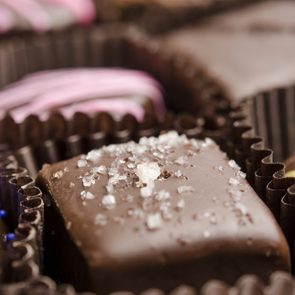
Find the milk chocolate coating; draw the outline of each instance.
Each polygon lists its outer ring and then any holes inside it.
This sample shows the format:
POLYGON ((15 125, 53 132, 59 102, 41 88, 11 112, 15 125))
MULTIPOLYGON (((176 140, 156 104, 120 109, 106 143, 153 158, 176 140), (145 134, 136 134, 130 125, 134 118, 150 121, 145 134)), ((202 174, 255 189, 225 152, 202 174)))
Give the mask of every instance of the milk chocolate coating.
POLYGON ((122 290, 140 292, 152 286, 168 291, 180 284, 189 284, 198 288, 209 279, 221 279, 231 284, 242 274, 253 273, 265 280, 275 269, 288 270, 290 266, 288 247, 284 238, 272 215, 246 181, 244 176, 234 162, 229 160, 211 140, 202 141, 190 140, 173 132, 158 138, 141 139, 140 144, 131 143, 119 145, 112 145, 90 153, 86 157, 80 156, 67 161, 45 166, 40 172, 37 182, 51 196, 52 206, 47 208, 47 257, 51 261, 47 265, 50 274, 58 280, 74 284, 78 290, 97 291, 101 294, 122 290))
POLYGON ((236 102, 246 97, 271 88, 286 85, 295 81, 295 69, 292 65, 295 61, 294 52, 295 48, 294 33, 295 24, 293 13, 295 6, 294 1, 283 0, 281 1, 266 1, 244 8, 213 17, 201 25, 197 25, 178 30, 167 35, 163 42, 163 46, 177 52, 181 55, 190 57, 193 64, 204 71, 209 77, 214 78, 216 83, 222 88, 223 94, 236 102))

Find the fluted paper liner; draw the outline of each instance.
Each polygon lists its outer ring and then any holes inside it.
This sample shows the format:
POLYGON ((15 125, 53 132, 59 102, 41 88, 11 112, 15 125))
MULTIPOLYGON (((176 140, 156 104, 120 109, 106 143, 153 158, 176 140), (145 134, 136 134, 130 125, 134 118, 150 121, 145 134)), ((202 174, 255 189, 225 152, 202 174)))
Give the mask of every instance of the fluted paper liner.
MULTIPOLYGON (((247 174, 247 179, 260 197, 266 204, 270 208, 285 234, 290 247, 292 259, 293 270, 294 272, 295 252, 294 250, 295 242, 295 178, 291 178, 285 177, 285 166, 283 163, 274 161, 275 152, 270 148, 266 148, 263 137, 257 136, 253 126, 253 119, 249 119, 253 100, 249 100, 231 115, 232 123, 231 133, 232 139, 227 144, 227 148, 231 156, 237 161, 247 174)), ((279 142, 282 148, 286 150, 290 147, 284 142, 279 142)))

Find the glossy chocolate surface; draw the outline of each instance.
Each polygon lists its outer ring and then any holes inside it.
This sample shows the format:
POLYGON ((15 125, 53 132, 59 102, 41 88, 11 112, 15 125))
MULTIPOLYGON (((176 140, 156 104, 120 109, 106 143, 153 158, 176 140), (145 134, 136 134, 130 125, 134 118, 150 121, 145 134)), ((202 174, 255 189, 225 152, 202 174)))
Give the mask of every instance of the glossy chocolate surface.
POLYGON ((152 286, 168 291, 182 283, 190 284, 198 288, 209 279, 222 279, 232 284, 241 274, 253 273, 265 280, 272 271, 279 269, 289 270, 289 256, 287 244, 279 228, 271 214, 244 178, 245 176, 234 161, 230 161, 214 142, 209 139, 204 141, 190 140, 183 136, 178 136, 174 131, 156 138, 142 138, 139 144, 131 143, 108 146, 70 160, 46 166, 40 171, 38 182, 51 196, 57 212, 52 218, 47 220, 48 224, 55 224, 59 218, 65 229, 57 228, 51 231, 59 253, 52 253, 55 265, 61 262, 64 268, 63 272, 69 275, 65 280, 74 284, 81 290, 94 290, 103 293, 121 290, 139 292, 152 286), (75 274, 89 274, 88 280, 78 276, 81 280, 75 281, 75 274))
POLYGON ((192 63, 205 72, 209 77, 214 78, 216 83, 222 87, 224 95, 235 101, 239 101, 246 97, 271 88, 284 86, 295 81, 295 68, 291 66, 295 60, 295 42, 293 37, 295 25, 293 14, 295 7, 294 1, 285 0, 281 1, 266 1, 244 8, 213 17, 201 25, 197 25, 178 30, 167 35, 164 41, 165 46, 171 50, 190 57, 192 63))

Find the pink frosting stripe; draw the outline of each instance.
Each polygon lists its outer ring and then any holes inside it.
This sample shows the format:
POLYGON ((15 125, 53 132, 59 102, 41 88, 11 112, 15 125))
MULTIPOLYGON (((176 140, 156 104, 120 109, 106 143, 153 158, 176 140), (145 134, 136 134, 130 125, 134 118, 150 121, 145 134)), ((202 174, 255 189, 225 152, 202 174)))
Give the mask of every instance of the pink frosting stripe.
POLYGON ((50 2, 59 4, 71 10, 77 18, 81 24, 88 24, 92 22, 95 18, 96 14, 96 10, 94 2, 91 0, 50 0, 50 2))
MULTIPOLYGON (((66 118, 70 119, 77 112, 83 112, 88 114, 92 114, 98 112, 107 112, 115 114, 120 117, 126 114, 132 114, 138 121, 142 121, 144 117, 145 112, 143 107, 135 102, 127 99, 121 98, 116 98, 112 99, 104 99, 93 101, 80 103, 61 108, 59 110, 66 118)), ((28 109, 25 111, 17 109, 11 113, 15 121, 19 123, 23 121, 28 115, 33 114, 39 115, 40 114, 38 110, 33 111, 28 109)), ((42 112, 42 116, 40 117, 42 120, 46 120, 51 112, 45 111, 47 112, 42 112)))
POLYGON ((44 8, 44 7, 37 2, 33 0, 0 0, 0 3, 2 3, 22 17, 31 25, 33 29, 39 32, 43 32, 49 30, 51 26, 50 17, 49 15, 44 8))
POLYGON ((35 100, 32 104, 36 103, 38 107, 53 104, 86 99, 91 95, 95 97, 125 95, 144 95, 150 98, 154 103, 159 112, 164 110, 163 98, 157 82, 145 73, 138 71, 116 69, 109 70, 101 69, 81 70, 70 70, 48 71, 44 73, 36 74, 31 75, 17 83, 14 84, 0 93, 0 108, 7 109, 32 100, 33 96, 35 100), (41 93, 45 93, 44 95, 38 96, 41 93))
MULTIPOLYGON (((98 98, 118 96, 135 96, 139 95, 149 97, 153 95, 152 91, 155 90, 154 89, 145 84, 140 85, 139 83, 132 84, 128 84, 124 83, 120 84, 99 85, 99 87, 95 84, 86 84, 70 85, 69 87, 61 89, 55 89, 44 94, 39 96, 36 100, 29 104, 23 107, 19 108, 25 112, 31 111, 35 113, 57 108, 63 105, 87 100, 90 98, 98 98)), ((157 109, 158 114, 163 111, 162 109, 157 109)), ((156 92, 153 94, 157 94, 156 92)))
POLYGON ((4 33, 10 31, 15 25, 15 18, 12 12, 4 6, 0 4, 0 33, 4 33))
POLYGON ((120 116, 128 113, 132 114, 140 121, 143 119, 145 111, 141 101, 136 99, 149 98, 154 104, 156 110, 160 115, 164 110, 164 104, 160 84, 146 73, 134 70, 116 69, 79 68, 77 69, 67 69, 47 71, 32 74, 4 89, 0 94, 0 113, 13 108, 10 113, 17 122, 21 122, 26 117, 30 114, 37 114, 42 118, 48 117, 49 113, 53 110, 58 109, 67 117, 71 117, 75 112, 80 111, 90 114, 94 112, 105 111, 114 113, 120 116))

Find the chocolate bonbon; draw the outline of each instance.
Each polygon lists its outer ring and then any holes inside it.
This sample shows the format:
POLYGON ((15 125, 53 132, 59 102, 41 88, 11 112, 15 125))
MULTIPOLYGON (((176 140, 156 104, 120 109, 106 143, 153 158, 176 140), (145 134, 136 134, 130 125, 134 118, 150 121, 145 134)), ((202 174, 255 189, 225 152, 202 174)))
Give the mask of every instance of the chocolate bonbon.
MULTIPOLYGON (((154 112, 160 116, 162 115, 165 109, 163 95, 161 91, 161 87, 158 82, 146 73, 138 71, 125 69, 89 68, 77 68, 75 69, 69 69, 46 71, 32 74, 5 88, 0 93, 0 106, 3 115, 8 111, 15 122, 20 123, 24 121, 27 117, 34 115, 38 115, 41 121, 47 120, 51 112, 58 111, 67 119, 71 119, 76 112, 92 115, 99 112, 108 112, 112 114, 116 117, 121 117, 128 113, 132 114, 139 121, 143 121, 146 112, 154 112)), ((79 119, 79 125, 81 125, 81 119, 79 119)))
POLYGON ((238 6, 252 2, 251 0, 229 0, 225 1, 221 0, 208 0, 200 1, 178 0, 169 1, 161 0, 143 1, 145 0, 97 0, 98 13, 102 19, 109 20, 118 20, 132 22, 143 27, 150 32, 159 34, 191 21, 201 20, 213 14, 217 14, 222 11, 232 9, 238 6))
POLYGON ((52 229, 48 228, 48 255, 56 258, 51 274, 59 279, 72 283, 80 290, 95 290, 103 293, 122 290, 142 291, 152 285, 167 290, 180 283, 189 283, 199 287, 207 280, 214 277, 226 280, 230 283, 243 273, 253 272, 266 279, 273 270, 289 268, 289 255, 284 238, 270 213, 244 179, 244 175, 234 161, 230 161, 219 149, 215 143, 207 138, 205 141, 191 140, 172 131, 157 138, 141 138, 138 144, 131 142, 124 144, 106 146, 99 150, 90 151, 87 155, 44 167, 39 174, 38 183, 52 198, 52 204, 49 210, 47 223, 57 231, 51 236, 52 229), (56 261, 61 261, 60 267, 56 267, 56 261), (214 186, 209 185, 214 180, 214 186))
POLYGON ((214 17, 205 21, 200 25, 194 25, 176 31, 166 35, 163 45, 183 56, 187 55, 194 67, 205 72, 220 88, 219 96, 226 96, 234 102, 239 102, 249 96, 274 87, 285 86, 295 81, 295 69, 291 66, 294 56, 295 42, 293 42, 294 19, 291 12, 295 9, 294 1, 283 0, 285 1, 265 1, 214 17))

